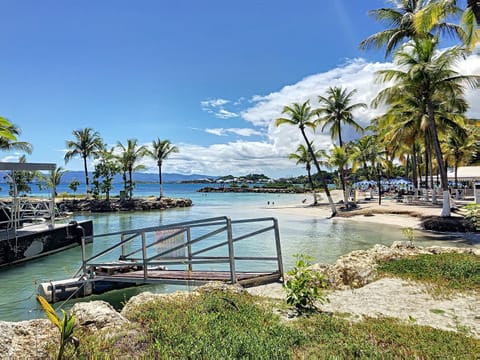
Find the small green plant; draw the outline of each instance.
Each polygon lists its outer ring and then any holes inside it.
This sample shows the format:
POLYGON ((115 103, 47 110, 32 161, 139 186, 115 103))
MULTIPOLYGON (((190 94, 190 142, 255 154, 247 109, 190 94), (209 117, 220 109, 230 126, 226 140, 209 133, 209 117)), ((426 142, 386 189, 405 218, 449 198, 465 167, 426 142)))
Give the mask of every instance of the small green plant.
POLYGON ((37 300, 42 307, 48 318, 53 324, 57 326, 61 334, 60 345, 58 353, 57 360, 61 360, 63 356, 65 345, 69 343, 73 343, 78 348, 78 338, 73 337, 73 333, 75 320, 75 316, 73 315, 69 316, 63 309, 61 310, 63 314, 62 320, 45 298, 40 295, 37 295, 37 300))
POLYGON ((413 245, 414 239, 415 241, 414 231, 412 227, 405 227, 407 228, 402 228, 402 232, 405 237, 409 240, 411 245, 413 245))
POLYGON ((480 205, 478 204, 469 204, 464 207, 464 208, 467 212, 465 216, 466 222, 470 225, 473 230, 479 232, 480 230, 480 205))
POLYGON ((287 278, 283 286, 286 291, 287 299, 287 303, 296 307, 298 311, 312 310, 316 310, 315 301, 322 303, 327 301, 321 289, 326 287, 326 282, 324 276, 310 268, 312 258, 306 255, 300 254, 295 255, 296 260, 294 268, 287 272, 287 278))

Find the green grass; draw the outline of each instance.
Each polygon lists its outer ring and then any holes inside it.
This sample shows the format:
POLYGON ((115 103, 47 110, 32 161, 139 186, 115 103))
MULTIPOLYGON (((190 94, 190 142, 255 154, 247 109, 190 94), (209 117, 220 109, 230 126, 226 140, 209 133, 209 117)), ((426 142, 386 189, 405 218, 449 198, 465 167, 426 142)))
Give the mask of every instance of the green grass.
POLYGON ((443 289, 467 291, 480 289, 480 257, 472 254, 444 253, 446 254, 426 255, 419 255, 414 257, 394 260, 380 263, 377 269, 379 273, 387 276, 392 275, 412 280, 425 282, 433 285, 437 288, 443 289))
POLYGON ((429 359, 446 358, 469 359, 480 352, 480 340, 456 333, 400 322, 389 318, 369 319, 353 323, 342 317, 321 313, 286 321, 272 311, 272 307, 285 310, 285 302, 276 303, 246 294, 241 295, 222 292, 210 292, 197 296, 191 295, 154 301, 140 305, 128 315, 132 326, 98 334, 82 328, 76 334, 81 341, 77 354, 69 347, 66 359, 109 359, 126 358, 159 359, 370 359, 401 359, 408 358, 429 359))

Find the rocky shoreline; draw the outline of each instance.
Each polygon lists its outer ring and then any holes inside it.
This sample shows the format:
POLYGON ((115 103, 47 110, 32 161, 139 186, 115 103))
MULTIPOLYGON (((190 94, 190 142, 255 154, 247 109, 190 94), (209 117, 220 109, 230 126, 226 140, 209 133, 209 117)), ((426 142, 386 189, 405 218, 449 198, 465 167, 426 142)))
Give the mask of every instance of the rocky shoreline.
MULTIPOLYGON (((423 254, 438 254, 447 252, 470 253, 480 256, 480 249, 444 247, 417 247, 409 242, 396 242, 390 247, 377 245, 370 249, 354 251, 339 258, 335 264, 327 265, 316 264, 312 267, 325 275, 330 285, 334 290, 328 294, 330 303, 321 307, 322 311, 335 312, 339 311, 368 316, 390 316, 408 320, 413 312, 417 319, 416 323, 458 332, 464 326, 468 326, 473 337, 480 337, 480 323, 474 318, 480 303, 478 295, 466 295, 458 294, 449 299, 439 299, 431 298, 422 287, 410 282, 384 278, 379 280, 375 270, 378 260, 395 259, 423 254), (435 313, 429 310, 447 308, 444 314, 435 313), (369 308, 373 309, 370 314, 369 308)), ((16 359, 31 358, 48 358, 47 346, 58 339, 58 330, 46 319, 36 319, 31 321, 12 322, 0 321, 0 358, 16 359)), ((167 297, 186 296, 184 292, 172 294, 156 294, 145 292, 130 299, 120 313, 103 301, 79 302, 71 310, 75 314, 77 326, 85 327, 97 333, 99 337, 108 337, 115 333, 120 333, 129 327, 128 313, 139 304, 148 302, 158 297, 167 297)), ((261 287, 248 289, 252 294, 270 297, 284 297, 284 292, 280 284, 271 284, 261 287)), ((240 292, 247 291, 239 287, 222 284, 211 284, 198 289, 212 288, 240 292)))
POLYGON ((164 198, 160 199, 154 198, 134 198, 136 199, 128 200, 113 199, 107 200, 84 199, 76 200, 63 200, 58 202, 57 205, 61 212, 107 212, 130 211, 166 210, 164 209, 188 207, 192 206, 192 199, 170 198, 164 198))

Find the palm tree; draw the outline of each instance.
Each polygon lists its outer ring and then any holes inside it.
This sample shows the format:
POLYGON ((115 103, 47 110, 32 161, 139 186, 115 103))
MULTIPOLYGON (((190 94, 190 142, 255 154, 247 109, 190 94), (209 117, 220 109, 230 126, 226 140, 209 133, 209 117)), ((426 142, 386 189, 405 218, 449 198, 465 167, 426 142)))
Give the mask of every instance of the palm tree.
MULTIPOLYGON (((378 21, 387 24, 387 29, 372 35, 367 38, 360 43, 360 48, 364 50, 373 47, 380 48, 385 47, 386 50, 385 55, 387 57, 398 47, 404 42, 413 39, 432 37, 431 30, 445 34, 455 34, 461 39, 465 38, 464 32, 460 26, 440 21, 433 25, 426 31, 415 26, 415 22, 418 15, 430 2, 430 0, 389 0, 393 4, 393 8, 382 8, 369 11, 369 15, 373 17, 378 21)), ((459 13, 459 9, 453 6, 445 6, 444 10, 447 15, 455 15, 459 13)))
MULTIPOLYGON (((313 205, 318 205, 317 195, 316 192, 315 187, 311 173, 311 164, 313 160, 307 147, 306 148, 303 144, 299 144, 295 153, 289 154, 288 158, 291 159, 296 160, 296 164, 304 164, 307 172, 309 182, 313 193, 314 201, 313 205)), ((321 150, 317 151, 314 151, 317 158, 325 153, 321 150)), ((312 149, 314 144, 311 144, 312 149)))
POLYGON ((163 188, 162 173, 162 169, 163 161, 167 159, 172 153, 178 153, 179 149, 175 146, 173 146, 169 140, 162 140, 158 138, 152 142, 152 150, 148 150, 147 153, 156 162, 158 167, 159 181, 159 201, 163 196, 163 188))
POLYGON ((367 179, 367 180, 371 180, 371 172, 369 166, 375 161, 375 157, 378 156, 376 152, 378 148, 376 142, 376 137, 371 134, 370 135, 366 135, 356 141, 353 145, 352 159, 355 163, 359 163, 362 165, 363 171, 367 179))
POLYGON ((51 188, 53 193, 57 196, 56 188, 60 184, 62 176, 65 174, 66 170, 62 167, 58 167, 51 171, 48 177, 46 177, 46 184, 47 188, 51 188))
POLYGON ((319 96, 318 101, 322 106, 313 112, 320 118, 316 121, 316 125, 321 124, 323 125, 321 129, 323 132, 326 127, 330 127, 330 132, 332 139, 338 138, 339 146, 342 147, 343 143, 341 128, 342 123, 351 126, 357 131, 363 131, 363 128, 353 120, 353 112, 357 109, 368 107, 363 103, 358 103, 350 105, 352 97, 357 91, 353 90, 347 93, 347 90, 339 87, 330 87, 327 91, 327 97, 319 96))
POLYGON ((133 199, 133 189, 134 185, 133 182, 132 175, 134 171, 139 171, 145 169, 144 165, 138 163, 147 153, 147 149, 144 145, 138 146, 138 139, 128 139, 125 147, 121 142, 117 142, 117 147, 121 152, 118 158, 121 164, 123 172, 125 190, 129 191, 129 199, 133 199), (126 182, 126 173, 128 173, 128 180, 129 186, 127 190, 126 182))
POLYGON ((441 179, 444 202, 441 216, 450 216, 450 207, 448 185, 446 169, 443 162, 443 157, 439 139, 438 126, 439 121, 436 117, 436 100, 445 98, 458 99, 463 98, 465 84, 478 87, 480 76, 462 76, 452 69, 457 60, 463 56, 462 48, 456 47, 448 49, 443 52, 438 52, 436 48, 438 41, 434 39, 419 39, 404 46, 402 50, 395 54, 394 60, 400 69, 379 71, 377 74, 379 81, 384 82, 395 81, 394 85, 382 90, 377 97, 376 102, 394 102, 399 95, 409 93, 416 98, 421 99, 428 129, 428 136, 434 151, 441 179))
POLYGON ((334 144, 332 149, 330 153, 327 157, 329 165, 332 167, 338 168, 339 177, 342 188, 344 200, 345 208, 348 209, 349 205, 346 184, 346 172, 345 170, 351 160, 347 153, 346 149, 342 146, 338 146, 334 144))
POLYGON ((480 4, 478 0, 467 0, 467 10, 469 10, 474 14, 477 24, 480 25, 480 4))
POLYGON ((85 174, 86 192, 86 196, 88 199, 89 193, 88 191, 89 181, 87 165, 87 159, 97 154, 103 147, 103 142, 101 138, 99 133, 95 131, 91 128, 86 128, 82 129, 79 129, 72 132, 76 140, 67 140, 66 143, 67 149, 69 149, 66 153, 64 157, 65 163, 66 163, 76 156, 80 156, 83 160, 84 170, 85 174))
POLYGON ((21 134, 21 130, 17 125, 13 124, 8 120, 6 118, 0 117, 0 150, 6 151, 15 150, 26 152, 28 154, 32 154, 32 145, 27 142, 17 141, 17 136, 21 134))
POLYGON ((454 168, 454 176, 455 186, 458 190, 458 167, 463 164, 468 164, 469 161, 473 156, 478 146, 478 139, 474 136, 470 136, 474 131, 461 131, 459 132, 451 132, 447 135, 446 140, 442 145, 445 145, 443 150, 447 161, 452 161, 454 168))
POLYGON ((460 39, 469 49, 473 49, 476 44, 480 39, 480 30, 477 28, 480 23, 480 2, 477 0, 468 0, 467 6, 464 11, 457 7, 458 1, 446 0, 439 0, 435 1, 430 1, 415 16, 414 23, 415 30, 418 32, 428 33, 435 27, 442 23, 447 18, 454 14, 459 18, 462 13, 461 22, 464 30, 456 34, 460 39))
POLYGON ((282 114, 288 114, 290 118, 277 118, 275 123, 277 127, 286 124, 296 126, 299 128, 307 146, 309 152, 316 167, 319 178, 320 177, 322 185, 329 202, 332 212, 331 217, 334 217, 337 213, 336 208, 324 177, 321 171, 319 163, 315 155, 315 153, 307 136, 305 130, 306 128, 315 129, 315 121, 312 120, 315 114, 311 109, 308 99, 302 104, 294 103, 290 106, 284 106, 282 114))

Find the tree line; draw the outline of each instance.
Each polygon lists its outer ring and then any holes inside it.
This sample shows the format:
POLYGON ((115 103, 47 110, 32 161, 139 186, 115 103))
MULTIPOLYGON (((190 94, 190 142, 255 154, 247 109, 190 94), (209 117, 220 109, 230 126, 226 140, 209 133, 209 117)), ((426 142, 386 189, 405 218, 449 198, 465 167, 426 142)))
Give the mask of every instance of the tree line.
POLYGON ((163 198, 163 191, 162 170, 163 162, 173 153, 179 152, 179 148, 175 146, 168 140, 162 140, 158 138, 152 142, 149 146, 138 144, 138 140, 134 138, 127 139, 126 145, 118 141, 115 147, 108 148, 104 143, 99 133, 91 128, 85 128, 72 131, 75 140, 67 140, 66 145, 68 150, 63 158, 67 164, 72 158, 80 157, 83 161, 85 176, 85 189, 87 196, 91 192, 95 197, 103 193, 108 201, 112 187, 112 181, 115 175, 122 173, 124 192, 127 199, 133 199, 133 191, 135 184, 132 177, 133 172, 145 169, 145 166, 139 163, 143 158, 148 157, 152 158, 156 163, 158 168, 159 184, 159 199, 163 198), (89 189, 89 180, 86 160, 93 157, 96 161, 94 168, 92 183, 92 190, 89 189))
MULTIPOLYGON (((137 139, 128 139, 126 144, 119 142, 111 148, 107 148, 99 133, 91 128, 85 128, 72 131, 74 139, 65 141, 68 150, 64 157, 65 163, 79 156, 83 161, 86 185, 85 190, 87 198, 91 193, 95 197, 104 193, 108 201, 113 185, 112 181, 115 175, 122 173, 124 192, 127 199, 132 199, 135 185, 132 176, 133 172, 146 168, 139 162, 146 157, 150 157, 155 161, 158 168, 159 184, 159 200, 163 197, 162 167, 165 160, 173 153, 178 153, 179 149, 168 140, 156 139, 149 145, 139 145, 137 139), (95 160, 92 182, 92 189, 88 189, 90 184, 87 167, 87 161, 90 157, 95 160)), ((18 193, 22 192, 27 193, 31 192, 30 184, 35 179, 39 188, 51 188, 55 190, 59 184, 65 171, 62 167, 58 167, 47 176, 45 176, 38 172, 20 171, 13 174, 18 193)), ((32 145, 26 142, 18 141, 18 137, 21 133, 20 128, 5 118, 0 117, 0 151, 16 150, 32 154, 32 145)), ((74 179, 68 186, 75 194, 79 185, 79 181, 74 179)), ((26 158, 24 154, 19 158, 19 162, 26 162, 26 158)), ((10 193, 13 191, 11 186, 10 193)))
POLYGON ((434 175, 438 175, 443 193, 442 216, 450 216, 450 198, 447 175, 447 165, 459 166, 479 159, 479 121, 465 116, 469 106, 465 97, 465 87, 479 88, 480 79, 479 75, 460 75, 454 66, 479 42, 480 34, 478 27, 479 11, 478 1, 469 1, 466 9, 460 9, 455 1, 411 0, 392 1, 393 7, 370 10, 370 15, 387 26, 385 30, 375 33, 360 43, 360 49, 385 48, 385 57, 392 56, 396 68, 378 71, 375 80, 387 86, 371 101, 371 108, 386 106, 387 112, 371 120, 370 125, 364 129, 353 119, 353 111, 368 106, 363 103, 352 104, 352 96, 356 90, 348 90, 340 86, 332 86, 322 95, 318 97, 319 107, 313 110, 309 100, 285 106, 282 113, 286 116, 276 119, 276 126, 287 124, 298 127, 304 141, 289 157, 306 166, 310 187, 315 188, 311 171, 313 164, 329 202, 333 217, 337 211, 320 166, 325 165, 331 168, 337 168, 346 206, 348 202, 346 189, 347 171, 354 171, 360 165, 367 179, 376 178, 379 191, 381 177, 391 171, 396 160, 405 166, 407 176, 411 178, 417 191, 421 172, 425 175, 426 187, 430 176, 430 187, 434 187, 434 175), (315 149, 314 142, 308 138, 307 129, 315 130, 320 127, 321 131, 328 129, 334 142, 330 152, 315 149), (342 137, 342 128, 344 124, 367 134, 358 140, 345 143, 342 137), (458 44, 445 50, 438 49, 444 35, 458 39, 458 44), (450 23, 450 19, 457 19, 458 23, 450 23))

